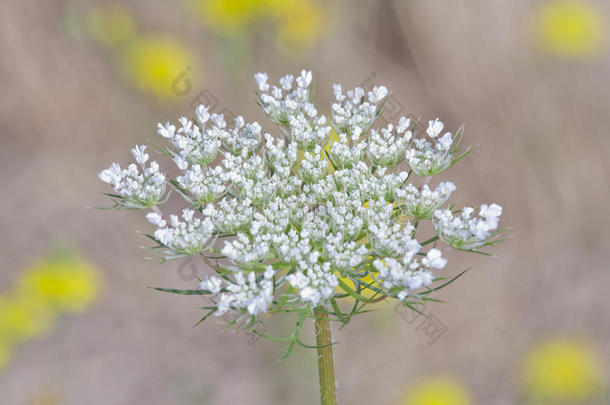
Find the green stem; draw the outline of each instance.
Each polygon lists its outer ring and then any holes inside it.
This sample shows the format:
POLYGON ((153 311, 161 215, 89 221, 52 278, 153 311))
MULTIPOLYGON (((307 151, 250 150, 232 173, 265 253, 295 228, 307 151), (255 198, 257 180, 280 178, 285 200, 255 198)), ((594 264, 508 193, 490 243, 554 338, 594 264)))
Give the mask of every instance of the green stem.
POLYGON ((325 311, 318 309, 314 309, 315 321, 315 330, 318 360, 320 392, 321 405, 337 405, 336 394, 336 388, 334 372, 334 359, 332 349, 332 343, 331 332, 328 315, 325 311))

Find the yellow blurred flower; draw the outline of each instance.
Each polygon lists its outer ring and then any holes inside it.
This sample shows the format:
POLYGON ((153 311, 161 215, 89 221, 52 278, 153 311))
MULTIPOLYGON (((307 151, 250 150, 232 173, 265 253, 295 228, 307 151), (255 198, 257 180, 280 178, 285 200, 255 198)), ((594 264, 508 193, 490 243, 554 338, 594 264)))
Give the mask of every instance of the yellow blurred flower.
POLYGON ((467 405, 471 404, 470 396, 467 390, 457 381, 450 377, 437 377, 426 380, 412 388, 407 394, 403 401, 403 405, 467 405))
POLYGON ((185 72, 192 67, 194 63, 193 58, 189 51, 180 43, 165 37, 151 37, 143 36, 133 39, 120 53, 120 64, 128 80, 142 91, 151 93, 161 99, 168 99, 176 96, 175 82, 181 73, 185 72))
POLYGON ((303 47, 308 48, 314 45, 323 31, 324 25, 324 19, 323 10, 320 4, 312 1, 294 0, 274 0, 275 4, 272 9, 278 22, 278 40, 280 47, 286 51, 290 51, 296 47, 303 47))
POLYGON ((524 361, 523 377, 525 386, 526 394, 533 399, 545 401, 580 404, 587 400, 595 398, 601 393, 603 385, 603 374, 602 367, 595 353, 587 343, 566 338, 554 338, 534 348, 524 361))
POLYGON ((59 251, 40 260, 25 270, 18 281, 15 289, 4 296, 0 296, 0 369, 10 360, 12 349, 24 341, 40 334, 50 328, 58 314, 65 311, 83 311, 94 301, 98 294, 100 283, 100 276, 98 272, 92 265, 69 252, 59 251))
POLYGON ((108 46, 115 47, 131 39, 136 34, 136 26, 133 20, 130 12, 126 6, 116 3, 106 3, 90 11, 87 17, 87 24, 90 34, 96 39, 108 46))
POLYGON ((275 25, 278 43, 283 51, 293 52, 311 47, 319 39, 324 27, 324 8, 321 2, 314 0, 193 0, 192 3, 195 10, 201 17, 206 25, 222 35, 237 36, 243 36, 248 34, 255 24, 261 25, 268 21, 275 25))
POLYGON ((538 34, 541 47, 547 52, 561 57, 576 58, 590 55, 596 53, 602 44, 603 32, 602 20, 596 10, 585 2, 572 0, 554 0, 542 6, 538 13, 537 24, 538 34))
POLYGON ((207 25, 214 30, 222 34, 238 34, 246 31, 250 23, 265 16, 268 12, 268 8, 269 0, 197 0, 192 3, 195 9, 207 25))
POLYGON ((94 301, 98 294, 100 279, 97 271, 91 264, 68 253, 57 253, 39 261, 26 270, 18 283, 18 293, 22 300, 37 301, 43 306, 58 311, 83 311, 94 301))
POLYGON ((87 29, 91 36, 110 49, 124 77, 130 84, 142 91, 165 101, 171 100, 188 93, 194 84, 194 77, 201 72, 192 72, 195 62, 193 54, 180 41, 159 35, 143 35, 139 33, 131 12, 125 5, 118 3, 107 3, 92 9, 87 16, 86 21, 87 29))
POLYGON ((9 347, 18 342, 39 334, 48 329, 53 319, 53 315, 51 310, 36 300, 36 297, 18 296, 9 295, 0 297, 0 341, 5 347, 9 347))

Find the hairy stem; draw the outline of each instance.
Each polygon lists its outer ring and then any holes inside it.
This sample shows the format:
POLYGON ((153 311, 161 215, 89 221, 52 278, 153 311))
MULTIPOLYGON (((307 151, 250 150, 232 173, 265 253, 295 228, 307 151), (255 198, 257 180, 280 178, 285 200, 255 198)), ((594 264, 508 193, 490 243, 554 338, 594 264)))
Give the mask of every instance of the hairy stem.
POLYGON ((321 405, 337 405, 336 394, 336 388, 334 372, 334 359, 332 350, 332 346, 331 332, 328 315, 324 310, 314 309, 315 321, 315 330, 318 360, 319 379, 320 391, 321 405))

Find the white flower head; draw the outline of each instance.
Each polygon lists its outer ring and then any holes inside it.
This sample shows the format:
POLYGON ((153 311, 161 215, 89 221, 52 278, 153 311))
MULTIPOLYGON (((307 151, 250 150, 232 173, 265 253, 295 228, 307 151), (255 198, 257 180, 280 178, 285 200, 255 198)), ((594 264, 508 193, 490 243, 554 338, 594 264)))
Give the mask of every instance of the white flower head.
POLYGON ((433 120, 430 120, 426 132, 431 138, 436 138, 443 131, 444 127, 444 123, 437 118, 433 120))
POLYGON ((142 146, 136 145, 131 151, 134 158, 138 164, 143 165, 148 161, 149 157, 149 156, 146 152, 145 154, 145 149, 148 147, 144 145, 142 146))
POLYGON ((345 321, 352 315, 344 313, 336 300, 351 299, 368 306, 379 297, 393 297, 409 305, 436 291, 437 273, 449 264, 441 244, 463 251, 478 250, 495 242, 502 208, 494 203, 454 211, 449 201, 456 186, 447 180, 434 188, 417 176, 429 177, 445 171, 466 154, 459 150, 462 130, 448 133, 439 118, 429 121, 425 135, 414 137, 418 124, 405 117, 379 125, 383 104, 390 92, 385 86, 345 88, 338 84, 332 85, 333 100, 328 111, 314 104, 312 71, 303 70, 297 75, 285 75, 274 83, 265 72, 255 74, 258 101, 269 120, 280 128, 274 130, 240 116, 229 119, 204 105, 197 106, 193 120, 181 116, 176 123, 157 124, 157 131, 166 146, 158 148, 173 167, 169 179, 150 156, 146 145, 136 145, 131 152, 135 163, 114 163, 97 176, 114 190, 108 194, 117 208, 149 209, 146 218, 154 230, 149 237, 155 241, 165 260, 195 255, 202 256, 214 271, 199 282, 199 290, 190 289, 185 293, 207 295, 211 312, 249 329, 262 313, 299 313, 301 318, 312 316, 313 310, 325 309, 336 321, 345 321), (172 195, 183 199, 185 207, 179 215, 163 216, 158 206, 168 199, 170 186, 172 195), (436 235, 423 235, 421 230, 427 220, 436 235))
POLYGON ((446 170, 470 152, 472 148, 460 149, 460 144, 463 130, 462 126, 455 135, 450 132, 446 132, 443 136, 438 137, 444 128, 444 124, 437 119, 429 122, 426 132, 429 137, 415 138, 405 153, 405 157, 410 167, 414 173, 420 176, 432 176, 437 175, 446 170))
POLYGON ((313 76, 311 71, 302 70, 300 75, 297 79, 297 83, 299 87, 303 88, 307 88, 311 84, 313 76))
POLYGON ((488 245, 493 244, 494 240, 489 238, 495 235, 496 231, 502 211, 501 205, 493 204, 489 205, 483 204, 480 209, 479 213, 479 217, 473 216, 475 210, 471 207, 465 207, 459 212, 454 213, 449 210, 437 210, 434 214, 433 223, 439 238, 449 245, 457 249, 464 250, 473 250, 488 245))
POLYGON ((265 92, 269 89, 269 85, 267 84, 268 76, 266 73, 258 73, 254 75, 254 77, 258 85, 259 90, 263 92, 265 92))
POLYGON ((447 263, 447 259, 442 258, 442 254, 440 250, 434 248, 429 251, 424 259, 422 259, 422 264, 427 267, 432 268, 440 269, 444 268, 447 263))
POLYGON ((452 182, 442 182, 435 190, 431 190, 427 184, 423 185, 420 190, 412 184, 408 184, 404 187, 398 188, 395 191, 396 200, 400 205, 404 207, 406 213, 411 216, 418 219, 430 219, 434 214, 434 212, 446 202, 456 188, 452 182))
POLYGON ((130 164, 126 169, 122 169, 118 163, 113 163, 109 168, 102 171, 98 174, 98 178, 102 181, 112 186, 115 193, 112 197, 116 208, 146 208, 158 204, 163 200, 165 193, 165 175, 160 171, 157 162, 152 162, 146 167, 149 156, 144 151, 147 146, 137 146, 132 149, 132 154, 140 166, 139 169, 136 164, 130 164))
POLYGON ((166 222, 162 219, 161 215, 155 212, 151 212, 146 215, 146 219, 152 224, 157 226, 158 227, 164 227, 166 226, 166 222))
POLYGON ((171 138, 173 137, 175 133, 176 127, 173 125, 168 121, 163 125, 159 122, 157 126, 158 130, 157 129, 158 134, 165 138, 171 138))
POLYGON ((200 124, 204 124, 208 121, 210 117, 209 108, 208 106, 200 105, 196 108, 196 115, 197 119, 200 124))
POLYGON ((208 276, 210 277, 206 277, 203 281, 201 281, 199 285, 201 289, 205 290, 209 290, 211 293, 216 294, 220 292, 223 284, 223 282, 221 278, 216 276, 208 276))
POLYGON ((373 103, 377 103, 384 99, 388 94, 388 89, 384 86, 376 86, 369 92, 368 96, 369 102, 373 103))

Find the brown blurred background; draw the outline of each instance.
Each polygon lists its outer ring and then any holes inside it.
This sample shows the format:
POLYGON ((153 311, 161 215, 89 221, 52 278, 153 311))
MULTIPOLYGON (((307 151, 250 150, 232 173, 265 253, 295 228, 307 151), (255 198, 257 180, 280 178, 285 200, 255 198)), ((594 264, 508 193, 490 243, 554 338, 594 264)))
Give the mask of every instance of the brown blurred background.
MULTIPOLYGON (((610 62, 608 28, 610 5, 602 0, 585 2, 588 12, 564 12, 565 32, 548 22, 542 9, 555 1, 379 1, 293 2, 241 2, 241 11, 200 1, 153 2, 45 1, 7 0, 0 14, 0 169, 4 179, 0 202, 1 256, 0 294, 9 294, 21 272, 59 242, 68 243, 97 268, 103 280, 98 298, 85 312, 59 317, 51 328, 19 345, 0 373, 0 404, 310 404, 318 401, 315 353, 298 348, 288 360, 280 362, 283 345, 238 333, 223 333, 214 318, 192 329, 200 314, 198 298, 170 296, 148 290, 147 285, 187 288, 195 283, 178 263, 162 264, 147 259, 146 238, 136 232, 151 228, 137 212, 107 212, 85 208, 106 205, 97 173, 114 161, 127 162, 131 146, 156 139, 156 123, 191 114, 191 103, 198 97, 217 102, 213 111, 238 112, 271 128, 254 103, 252 74, 266 70, 273 79, 308 68, 314 71, 318 108, 328 105, 333 81, 350 88, 367 81, 386 85, 392 90, 392 109, 384 114, 389 119, 403 115, 444 120, 451 129, 465 123, 465 143, 478 145, 477 150, 442 177, 456 182, 459 205, 496 201, 504 207, 503 225, 511 227, 510 238, 493 251, 497 258, 453 254, 447 271, 452 274, 468 266, 473 269, 439 296, 447 302, 427 307, 446 331, 433 342, 417 322, 407 322, 388 305, 380 305, 378 312, 362 315, 336 334, 336 368, 341 404, 399 404, 410 386, 432 374, 452 375, 469 390, 473 403, 489 405, 521 404, 520 367, 522 357, 540 341, 557 335, 587 340, 603 365, 610 361, 610 250, 610 62)), ((275 319, 268 322, 269 331, 281 335, 289 332, 289 321, 275 319)))

